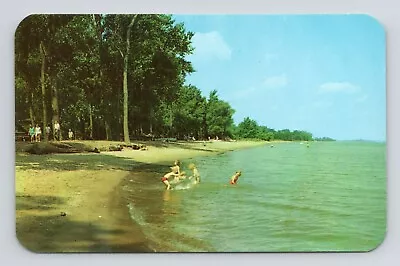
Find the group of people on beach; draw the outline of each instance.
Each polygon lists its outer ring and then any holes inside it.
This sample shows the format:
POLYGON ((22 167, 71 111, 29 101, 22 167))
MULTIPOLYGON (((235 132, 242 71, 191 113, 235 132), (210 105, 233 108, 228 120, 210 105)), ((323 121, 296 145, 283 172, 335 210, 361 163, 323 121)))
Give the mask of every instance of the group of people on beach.
MULTIPOLYGON (((29 127, 28 133, 30 137, 30 142, 41 142, 42 130, 39 124, 36 124, 36 126, 31 124, 29 127)), ((54 126, 54 132, 53 134, 55 139, 60 140, 61 140, 61 136, 60 125, 57 121, 55 121, 54 126)), ((44 128, 44 132, 46 135, 47 139, 50 139, 51 129, 50 124, 44 128)), ((73 134, 70 128, 68 135, 69 133, 69 138, 72 139, 73 134)))
POLYGON ((41 135, 42 133, 41 128, 37 123, 36 127, 31 125, 30 124, 29 130, 30 142, 40 142, 41 140, 41 135))
MULTIPOLYGON (((181 182, 186 179, 186 173, 185 171, 181 171, 181 164, 179 160, 174 161, 174 165, 170 167, 171 171, 163 176, 161 180, 165 185, 167 190, 171 190, 171 184, 177 184, 181 182)), ((194 179, 194 184, 196 184, 200 183, 200 175, 198 170, 195 164, 194 163, 190 163, 188 167, 192 172, 192 175, 188 177, 189 181, 190 180, 194 179)), ((236 185, 240 176, 241 176, 241 171, 236 171, 236 173, 230 178, 230 182, 228 182, 232 185, 236 185)))

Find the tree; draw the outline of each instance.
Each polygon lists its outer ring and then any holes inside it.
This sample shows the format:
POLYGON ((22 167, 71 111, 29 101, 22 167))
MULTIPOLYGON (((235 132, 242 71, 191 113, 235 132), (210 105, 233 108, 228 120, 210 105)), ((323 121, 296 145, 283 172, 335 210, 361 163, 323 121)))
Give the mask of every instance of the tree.
POLYGON ((248 117, 247 117, 238 125, 237 130, 237 136, 240 138, 248 139, 249 138, 254 138, 254 139, 259 137, 259 127, 256 121, 251 119, 248 117))
POLYGON ((233 123, 233 119, 232 117, 235 111, 231 107, 227 102, 220 100, 217 94, 216 89, 210 92, 208 101, 206 107, 206 120, 205 118, 206 126, 206 131, 209 136, 216 137, 216 136, 221 137, 225 137, 231 135, 231 131, 233 123))
POLYGON ((177 100, 176 107, 174 114, 174 120, 176 123, 176 129, 179 136, 189 135, 195 137, 196 139, 205 137, 202 131, 203 118, 205 110, 206 99, 201 95, 201 91, 193 85, 184 86, 180 89, 177 100))
MULTIPOLYGON (((43 132, 47 126, 48 114, 48 105, 49 101, 48 97, 49 93, 48 86, 52 83, 51 69, 57 61, 57 56, 60 53, 53 53, 61 48, 57 45, 57 38, 56 34, 72 17, 68 15, 63 16, 59 15, 32 15, 25 18, 20 24, 16 32, 16 52, 19 60, 24 60, 40 64, 40 77, 36 80, 40 80, 41 94, 42 114, 43 132), (35 55, 39 55, 40 60, 35 60, 35 55)), ((28 84, 34 84, 34 79, 30 70, 34 70, 35 66, 28 64, 25 66, 29 67, 23 75, 28 84)), ((22 70, 20 73, 24 73, 22 69, 20 64, 16 64, 16 71, 22 70)), ((38 97, 40 95, 33 95, 31 92, 32 103, 34 97, 38 97)), ((52 106, 57 103, 53 98, 53 102, 52 106)), ((44 139, 47 140, 47 135, 44 133, 44 139)), ((17 71, 16 73, 17 77, 19 74, 17 71)), ((32 115, 30 120, 33 120, 32 115)))
POLYGON ((275 130, 259 125, 253 120, 249 118, 236 127, 233 122, 234 110, 229 103, 219 98, 216 89, 204 98, 199 88, 192 85, 185 85, 186 76, 195 71, 191 63, 185 59, 193 52, 192 41, 193 33, 186 30, 184 23, 176 23, 170 15, 145 14, 141 15, 97 15, 33 15, 26 18, 18 27, 15 38, 15 55, 16 123, 43 123, 43 131, 49 119, 60 121, 62 130, 73 129, 77 137, 95 139, 112 139, 130 141, 130 136, 137 138, 148 134, 175 137, 193 136, 197 138, 220 137, 256 138, 266 140, 278 139, 289 140, 309 140, 313 135, 305 131, 275 130))

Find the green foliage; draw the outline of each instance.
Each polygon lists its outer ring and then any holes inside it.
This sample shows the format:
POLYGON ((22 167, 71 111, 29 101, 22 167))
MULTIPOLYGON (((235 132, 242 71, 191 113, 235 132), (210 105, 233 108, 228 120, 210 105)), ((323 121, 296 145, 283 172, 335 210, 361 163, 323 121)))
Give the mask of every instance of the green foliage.
POLYGON ((130 33, 129 50, 127 50, 127 30, 135 15, 97 15, 31 15, 21 22, 15 34, 15 59, 16 121, 29 121, 37 123, 59 119, 64 136, 70 128, 78 138, 110 139, 121 140, 123 126, 124 102, 123 84, 124 66, 127 71, 128 128, 130 136, 139 137, 149 134, 156 136, 167 136, 180 138, 193 137, 197 139, 218 138, 237 138, 271 140, 275 139, 288 140, 312 140, 312 135, 306 131, 272 130, 247 117, 236 127, 233 122, 234 110, 229 103, 219 98, 216 90, 211 91, 207 99, 196 86, 185 85, 186 76, 195 71, 191 63, 185 59, 194 51, 192 44, 193 33, 186 30, 184 24, 175 22, 170 15, 143 14, 137 16, 130 33), (42 66, 44 61, 44 80, 41 80, 42 66))
POLYGON ((326 138, 313 138, 312 134, 306 131, 297 130, 291 131, 289 129, 277 130, 271 129, 265 126, 258 125, 256 121, 246 117, 243 121, 239 123, 235 130, 235 137, 239 139, 258 139, 268 141, 276 140, 291 141, 302 141, 325 140, 323 141, 332 140, 334 139, 326 138))
POLYGON ((187 134, 196 138, 203 137, 202 127, 203 125, 203 119, 205 112, 206 103, 206 99, 201 95, 201 91, 197 88, 191 85, 182 87, 178 94, 178 96, 174 110, 174 124, 179 136, 187 134))
POLYGON ((210 92, 208 101, 206 105, 205 120, 206 120, 205 127, 206 136, 207 135, 213 138, 217 137, 221 138, 232 135, 231 129, 233 124, 233 119, 232 117, 235 111, 231 107, 228 103, 224 101, 219 99, 216 89, 210 92))
MULTIPOLYGON (((19 26, 16 32, 15 52, 16 80, 16 120, 30 119, 40 121, 44 117, 43 108, 47 109, 47 122, 56 114, 61 123, 61 128, 65 135, 70 127, 79 137, 88 138, 103 139, 107 136, 119 140, 122 132, 123 102, 122 88, 127 29, 132 20, 132 15, 33 15, 26 18, 19 26), (43 89, 41 81, 41 69, 44 50, 45 62, 43 89)), ((186 75, 194 71, 192 64, 184 58, 193 52, 191 41, 193 34, 185 29, 184 24, 175 22, 170 15, 140 15, 131 30, 128 67, 128 101, 130 134, 136 136, 144 134, 190 136, 201 138, 207 136, 206 127, 210 127, 213 134, 226 134, 232 121, 232 110, 228 103, 219 100, 208 104, 198 88, 184 85, 186 75), (220 119, 211 118, 207 125, 205 120, 207 107, 224 117, 220 119)))
POLYGON ((238 126, 236 131, 237 137, 246 139, 253 138, 259 138, 261 132, 259 127, 256 121, 251 119, 248 117, 246 117, 238 126))

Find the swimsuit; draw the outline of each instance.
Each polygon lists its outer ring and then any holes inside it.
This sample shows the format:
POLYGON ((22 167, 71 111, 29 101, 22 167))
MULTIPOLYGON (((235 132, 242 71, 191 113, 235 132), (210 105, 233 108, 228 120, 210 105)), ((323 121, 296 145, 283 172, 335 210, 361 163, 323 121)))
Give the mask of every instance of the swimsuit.
MULTIPOLYGON (((161 178, 162 183, 163 182, 168 181, 168 177, 165 176, 161 178)), ((173 170, 176 170, 172 172, 175 174, 178 174, 178 169, 177 171, 176 166, 175 166, 171 168, 176 168, 173 170)))

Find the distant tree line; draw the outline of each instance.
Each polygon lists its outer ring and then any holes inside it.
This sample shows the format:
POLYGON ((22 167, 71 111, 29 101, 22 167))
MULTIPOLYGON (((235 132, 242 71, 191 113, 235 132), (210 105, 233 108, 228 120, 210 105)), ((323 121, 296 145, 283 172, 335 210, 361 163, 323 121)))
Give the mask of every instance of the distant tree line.
POLYGON ((278 130, 259 125, 256 121, 246 116, 243 121, 233 128, 233 134, 234 138, 243 139, 259 139, 269 141, 277 140, 290 141, 311 141, 315 140, 322 141, 333 141, 335 140, 327 137, 321 138, 314 138, 311 132, 304 131, 300 130, 296 130, 292 131, 288 129, 278 130))
POLYGON ((321 138, 314 138, 315 141, 334 141, 336 140, 328 137, 323 137, 321 138))
POLYGON ((185 85, 186 75, 195 72, 191 62, 186 60, 187 56, 193 53, 192 41, 193 33, 186 30, 183 23, 176 23, 170 15, 149 14, 133 15, 96 15, 31 15, 24 19, 17 28, 15 39, 15 103, 16 127, 28 130, 29 124, 39 124, 43 131, 48 125, 53 129, 55 122, 59 122, 64 136, 71 128, 77 138, 90 139, 122 140, 128 143, 132 138, 165 137, 205 139, 212 138, 253 138, 265 140, 281 139, 286 140, 309 140, 313 137, 309 132, 282 130, 277 131, 261 126, 248 118, 237 126, 233 122, 234 111, 229 103, 219 98, 216 90, 211 91, 207 97, 202 96, 200 89, 192 85, 185 85))

